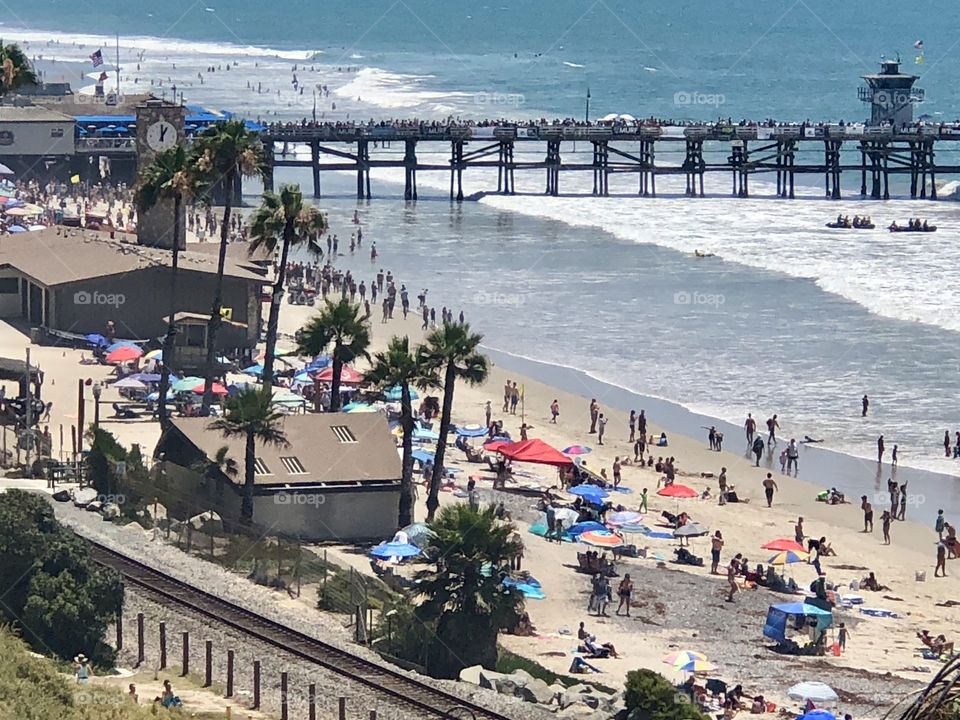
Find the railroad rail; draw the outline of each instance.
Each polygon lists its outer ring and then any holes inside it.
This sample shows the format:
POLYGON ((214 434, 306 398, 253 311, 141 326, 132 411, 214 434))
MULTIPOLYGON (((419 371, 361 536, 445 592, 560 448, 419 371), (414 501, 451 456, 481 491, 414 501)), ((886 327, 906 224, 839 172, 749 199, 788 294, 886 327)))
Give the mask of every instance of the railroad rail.
POLYGON ((493 711, 283 625, 189 584, 116 551, 100 543, 87 539, 92 549, 91 556, 97 563, 116 570, 126 581, 161 599, 164 604, 182 607, 252 638, 319 666, 335 674, 362 684, 380 696, 422 714, 422 717, 455 720, 462 720, 464 709, 476 720, 513 720, 508 717, 493 711))

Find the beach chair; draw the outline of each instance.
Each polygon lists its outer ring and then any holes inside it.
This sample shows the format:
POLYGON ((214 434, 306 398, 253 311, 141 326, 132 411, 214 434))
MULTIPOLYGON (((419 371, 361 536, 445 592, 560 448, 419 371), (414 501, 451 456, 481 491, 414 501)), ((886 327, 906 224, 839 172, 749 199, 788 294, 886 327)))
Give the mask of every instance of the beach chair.
POLYGON ((112 403, 112 407, 114 411, 114 418, 119 419, 135 419, 139 417, 139 415, 131 409, 122 407, 119 403, 112 403))

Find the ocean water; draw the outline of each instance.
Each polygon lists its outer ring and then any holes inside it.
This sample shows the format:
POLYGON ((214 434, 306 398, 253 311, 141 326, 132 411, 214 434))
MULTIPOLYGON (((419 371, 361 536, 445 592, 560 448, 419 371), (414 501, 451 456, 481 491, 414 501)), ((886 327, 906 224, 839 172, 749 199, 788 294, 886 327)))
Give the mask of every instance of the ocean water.
MULTIPOLYGON (((402 202, 402 173, 379 169, 373 173, 374 202, 360 204, 368 241, 377 240, 384 264, 401 278, 428 285, 433 303, 461 309, 486 334, 489 347, 581 370, 616 386, 678 402, 698 412, 739 424, 748 411, 761 421, 778 412, 785 435, 823 437, 826 447, 872 459, 878 434, 899 445, 902 464, 956 475, 957 465, 942 457, 942 432, 960 427, 955 400, 960 389, 958 286, 960 207, 946 201, 827 202, 816 177, 797 190, 804 200, 774 200, 769 182, 751 178, 752 200, 730 199, 730 178, 713 178, 704 199, 682 198, 682 180, 658 178, 659 198, 638 198, 633 176, 613 176, 610 199, 572 197, 589 189, 590 176, 561 176, 561 198, 540 197, 545 179, 539 172, 517 173, 517 197, 485 196, 479 203, 450 204, 446 173, 419 173, 420 202, 402 202), (839 213, 870 213, 879 226, 919 214, 941 227, 934 235, 897 236, 884 232, 830 232, 822 226, 839 213), (866 392, 873 402, 869 419, 861 419, 858 400, 866 392), (694 249, 715 255, 696 260, 694 249)), ((681 119, 750 118, 862 120, 867 108, 855 96, 860 74, 875 71, 880 56, 901 53, 905 68, 919 75, 927 99, 916 111, 944 121, 960 116, 958 5, 940 2, 839 4, 818 0, 728 6, 696 2, 541 2, 490 4, 450 2, 269 3, 174 0, 159 8, 136 2, 98 8, 57 1, 22 7, 1 26, 4 41, 18 40, 43 62, 47 80, 65 79, 92 92, 90 53, 102 47, 111 82, 117 32, 124 91, 184 92, 187 101, 264 118, 301 118, 316 114, 327 119, 410 117, 583 117, 589 88, 592 118, 613 112, 681 119)), ((344 226, 356 207, 354 177, 325 173, 323 206, 344 226)), ((465 174, 465 193, 491 191, 496 183, 492 173, 473 169, 465 174)), ((309 172, 285 169, 277 180, 309 183, 309 172)), ((375 274, 365 255, 339 261, 375 274)), ((859 178, 846 177, 845 195, 859 192, 859 178)), ((940 155, 939 162, 956 161, 957 152, 940 155)), ((660 162, 682 160, 665 152, 660 162)))

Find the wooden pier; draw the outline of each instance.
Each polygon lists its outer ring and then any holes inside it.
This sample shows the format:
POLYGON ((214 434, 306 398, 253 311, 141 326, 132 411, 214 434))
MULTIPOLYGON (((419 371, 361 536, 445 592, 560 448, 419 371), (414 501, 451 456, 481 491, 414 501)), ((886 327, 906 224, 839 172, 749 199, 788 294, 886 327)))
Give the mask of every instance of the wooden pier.
POLYGON ((501 125, 480 127, 397 124, 348 127, 333 125, 270 125, 263 134, 269 165, 266 186, 273 186, 273 167, 311 167, 314 197, 321 196, 321 174, 333 171, 356 172, 358 199, 372 198, 370 170, 379 167, 404 168, 404 198, 416 201, 418 171, 449 172, 451 200, 463 201, 463 173, 474 168, 497 168, 497 184, 489 193, 514 194, 516 172, 543 172, 545 195, 560 195, 563 175, 573 172, 592 172, 592 196, 608 196, 610 174, 635 174, 639 196, 656 196, 658 176, 684 175, 686 196, 703 197, 706 175, 728 175, 733 196, 749 198, 751 176, 775 175, 777 197, 794 198, 797 174, 814 174, 823 177, 826 198, 841 199, 841 178, 853 174, 860 178, 860 198, 889 199, 891 176, 909 176, 910 197, 936 199, 936 179, 952 176, 960 180, 960 164, 936 164, 937 149, 960 150, 960 127, 919 125, 900 130, 859 125, 778 126, 728 125, 666 126, 501 125), (582 153, 568 162, 564 155, 576 143, 592 145, 592 161, 585 162, 582 153), (446 163, 419 161, 418 149, 434 155, 450 152, 446 163), (674 164, 657 163, 658 154, 682 153, 682 162, 674 164), (371 147, 391 147, 392 157, 374 157, 371 147), (310 147, 309 158, 290 152, 295 145, 310 147), (539 158, 522 160, 516 158, 518 148, 539 158))

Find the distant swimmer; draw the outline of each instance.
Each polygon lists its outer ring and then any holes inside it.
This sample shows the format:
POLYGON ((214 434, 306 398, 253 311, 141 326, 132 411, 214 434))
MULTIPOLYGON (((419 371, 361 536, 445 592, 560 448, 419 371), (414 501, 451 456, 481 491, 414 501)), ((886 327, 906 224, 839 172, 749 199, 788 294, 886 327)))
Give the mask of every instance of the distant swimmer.
POLYGON ((821 443, 825 441, 822 439, 815 439, 808 435, 805 435, 803 440, 800 442, 807 443, 821 443))
POLYGON ((700 252, 697 248, 697 250, 695 250, 695 256, 699 258, 705 258, 714 257, 716 256, 712 253, 704 253, 700 252))

